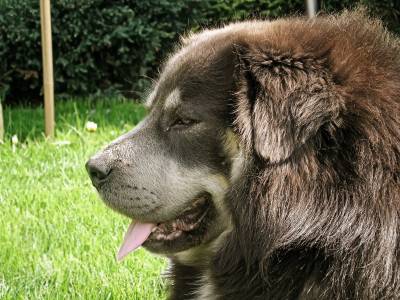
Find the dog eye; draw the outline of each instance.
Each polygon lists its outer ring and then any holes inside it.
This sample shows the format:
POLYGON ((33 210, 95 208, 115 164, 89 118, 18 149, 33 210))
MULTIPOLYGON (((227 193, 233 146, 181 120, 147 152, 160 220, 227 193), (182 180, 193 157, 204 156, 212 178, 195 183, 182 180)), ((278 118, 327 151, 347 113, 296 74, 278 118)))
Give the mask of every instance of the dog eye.
POLYGON ((170 126, 170 128, 182 128, 187 127, 193 125, 196 121, 191 119, 185 118, 177 118, 170 126))

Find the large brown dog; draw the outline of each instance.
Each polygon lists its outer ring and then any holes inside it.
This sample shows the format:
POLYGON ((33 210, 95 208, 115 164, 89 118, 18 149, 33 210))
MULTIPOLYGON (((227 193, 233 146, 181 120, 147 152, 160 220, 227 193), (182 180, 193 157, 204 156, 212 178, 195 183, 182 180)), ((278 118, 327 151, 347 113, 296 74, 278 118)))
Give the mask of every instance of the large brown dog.
POLYGON ((121 137, 89 160, 87 167, 93 182, 107 205, 134 220, 128 231, 119 255, 120 259, 142 244, 151 251, 164 254, 171 258, 172 299, 400 299, 400 48, 398 40, 386 32, 378 21, 370 20, 359 12, 348 12, 338 16, 319 17, 312 20, 296 18, 273 21, 256 21, 233 24, 220 29, 204 31, 184 39, 181 46, 166 64, 147 101, 150 111, 146 119, 132 131, 121 137))

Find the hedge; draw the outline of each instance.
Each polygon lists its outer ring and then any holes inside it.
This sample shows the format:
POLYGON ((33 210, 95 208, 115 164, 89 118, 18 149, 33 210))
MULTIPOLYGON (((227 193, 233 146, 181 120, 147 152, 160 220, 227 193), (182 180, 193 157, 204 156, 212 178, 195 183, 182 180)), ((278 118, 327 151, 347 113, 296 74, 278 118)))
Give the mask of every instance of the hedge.
MULTIPOLYGON (((58 97, 76 95, 122 94, 129 97, 138 97, 146 88, 150 82, 149 78, 154 77, 158 67, 180 35, 185 31, 250 17, 274 18, 288 14, 304 14, 305 0, 196 0, 178 1, 156 0, 139 1, 117 0, 113 1, 101 0, 52 0, 53 46, 55 81, 55 91, 58 97)), ((6 94, 6 103, 37 102, 41 99, 41 65, 39 0, 0 0, 0 94, 6 94)), ((385 1, 363 0, 359 2, 369 7, 373 13, 383 18, 390 29, 400 32, 399 22, 400 10, 396 5, 397 0, 385 1)), ((355 1, 330 0, 321 2, 322 9, 329 12, 353 6, 355 1)))

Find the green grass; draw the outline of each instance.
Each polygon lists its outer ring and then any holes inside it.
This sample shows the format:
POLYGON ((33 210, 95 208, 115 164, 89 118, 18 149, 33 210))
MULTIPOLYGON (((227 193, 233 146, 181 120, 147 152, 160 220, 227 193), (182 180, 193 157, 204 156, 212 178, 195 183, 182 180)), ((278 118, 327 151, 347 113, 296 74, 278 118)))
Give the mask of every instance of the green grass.
POLYGON ((43 127, 43 113, 41 108, 4 108, 4 114, 7 132, 4 144, 0 144, 0 299, 165 299, 165 284, 159 275, 165 267, 165 261, 148 253, 141 249, 132 254, 122 263, 116 263, 115 255, 130 220, 110 211, 99 199, 86 174, 84 165, 88 157, 122 133, 131 129, 145 114, 143 107, 134 103, 116 99, 108 99, 95 101, 76 99, 72 101, 57 103, 56 109, 57 113, 56 118, 57 125, 56 136, 53 140, 46 140, 41 132, 43 127), (87 120, 98 123, 98 130, 92 134, 84 129, 87 120), (10 139, 13 134, 18 134, 19 143, 13 146, 10 139))

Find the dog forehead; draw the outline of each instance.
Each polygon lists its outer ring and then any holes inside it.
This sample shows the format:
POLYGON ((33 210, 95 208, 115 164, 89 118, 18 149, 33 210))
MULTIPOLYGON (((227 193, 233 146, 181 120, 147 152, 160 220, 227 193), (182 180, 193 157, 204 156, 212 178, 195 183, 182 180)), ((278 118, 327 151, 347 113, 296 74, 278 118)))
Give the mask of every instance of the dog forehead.
POLYGON ((182 83, 188 85, 189 80, 188 79, 187 69, 191 64, 181 62, 173 64, 169 62, 169 67, 164 69, 160 75, 158 80, 154 86, 145 103, 145 105, 148 109, 152 109, 154 107, 167 109, 176 108, 181 101, 182 95, 182 83))
POLYGON ((150 109, 156 106, 163 110, 173 110, 177 108, 180 104, 181 102, 181 92, 179 87, 176 87, 166 93, 161 92, 156 90, 153 90, 147 99, 145 103, 145 106, 149 109, 150 109))
POLYGON ((167 106, 176 105, 182 97, 183 94, 195 94, 201 86, 217 81, 226 67, 222 61, 223 49, 227 49, 227 40, 223 43, 219 44, 211 39, 202 39, 201 42, 194 43, 190 45, 184 46, 173 55, 170 58, 164 66, 157 82, 154 86, 146 101, 146 106, 151 107, 162 104, 167 106))

